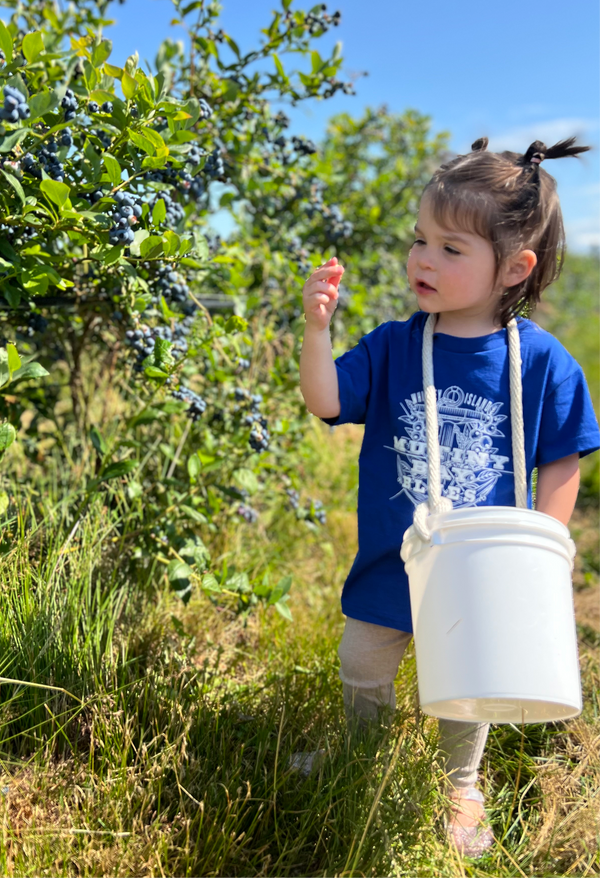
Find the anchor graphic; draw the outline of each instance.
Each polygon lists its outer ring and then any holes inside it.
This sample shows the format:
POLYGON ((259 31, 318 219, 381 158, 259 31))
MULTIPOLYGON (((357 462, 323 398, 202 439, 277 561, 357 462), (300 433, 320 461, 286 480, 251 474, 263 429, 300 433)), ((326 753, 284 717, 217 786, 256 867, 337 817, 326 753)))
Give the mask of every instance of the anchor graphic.
MULTIPOLYGON (((503 473, 512 472, 504 468, 510 458, 499 454, 492 437, 505 437, 498 427, 508 417, 498 413, 503 404, 471 393, 465 393, 459 386, 452 386, 443 391, 438 390, 438 409, 442 494, 451 499, 455 508, 475 506, 486 499, 503 473)), ((422 391, 413 394, 401 404, 403 413, 398 419, 405 424, 405 436, 394 437, 394 447, 384 446, 397 453, 397 479, 402 489, 390 499, 406 494, 416 506, 427 499, 427 458, 424 399, 422 391)))

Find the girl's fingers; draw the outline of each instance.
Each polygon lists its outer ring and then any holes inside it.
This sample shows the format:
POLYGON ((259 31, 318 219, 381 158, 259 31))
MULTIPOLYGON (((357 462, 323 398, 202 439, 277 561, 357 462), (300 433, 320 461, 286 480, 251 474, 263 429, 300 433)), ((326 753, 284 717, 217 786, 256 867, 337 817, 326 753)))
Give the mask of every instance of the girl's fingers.
POLYGON ((329 293, 331 295, 337 295, 337 287, 333 283, 321 280, 323 281, 316 281, 309 285, 306 291, 308 294, 312 294, 314 292, 320 291, 329 293))
POLYGON ((320 277, 332 275, 342 274, 345 270, 343 266, 339 265, 335 265, 329 266, 325 265, 320 268, 315 270, 312 276, 315 277, 315 276, 320 277))

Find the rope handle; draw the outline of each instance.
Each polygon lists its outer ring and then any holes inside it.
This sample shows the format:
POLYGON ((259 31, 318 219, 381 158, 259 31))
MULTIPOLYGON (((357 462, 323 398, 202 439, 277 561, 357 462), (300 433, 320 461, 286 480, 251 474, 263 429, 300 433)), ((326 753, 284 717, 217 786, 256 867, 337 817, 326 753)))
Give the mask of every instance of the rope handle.
MULTIPOLYGON (((431 313, 428 318, 424 327, 422 351, 423 378, 428 466, 428 500, 418 505, 414 513, 413 524, 420 538, 425 542, 429 542, 431 535, 427 525, 428 514, 451 511, 453 507, 452 500, 442 496, 437 397, 434 380, 433 361, 433 335, 438 314, 431 313)), ((507 331, 509 354, 509 369, 511 432, 514 472, 516 508, 527 508, 527 485, 523 412, 520 338, 516 319, 512 317, 507 326, 507 331)))

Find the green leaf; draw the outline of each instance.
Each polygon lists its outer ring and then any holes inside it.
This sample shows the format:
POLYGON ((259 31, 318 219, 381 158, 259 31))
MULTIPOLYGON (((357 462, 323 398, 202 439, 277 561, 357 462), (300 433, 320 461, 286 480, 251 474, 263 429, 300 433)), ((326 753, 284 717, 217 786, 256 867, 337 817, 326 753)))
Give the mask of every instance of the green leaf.
POLYGON ((323 65, 323 62, 318 52, 316 50, 311 52, 311 64, 313 73, 318 73, 321 69, 323 65))
POLYGON ((10 381, 10 372, 8 366, 8 354, 5 348, 0 347, 0 387, 2 387, 10 381))
POLYGON ((97 89, 89 94, 88 99, 95 102, 100 103, 106 101, 114 103, 116 98, 114 93, 104 89, 97 89))
POLYGON ((21 290, 13 286, 7 285, 3 290, 3 294, 10 307, 13 309, 17 308, 21 300, 21 290))
POLYGON ((140 149, 141 149, 149 155, 154 156, 156 149, 154 145, 150 139, 142 134, 133 130, 129 130, 128 132, 130 140, 140 149))
POLYGON ((25 195, 22 186, 17 177, 10 173, 8 173, 1 168, 0 171, 11 187, 13 188, 22 204, 25 205, 25 195))
POLYGON ((220 199, 219 207, 225 207, 232 203, 235 199, 239 197, 237 192, 224 192, 220 199))
POLYGON ((104 64, 104 72, 109 76, 116 78, 120 80, 123 74, 123 69, 117 66, 109 64, 104 64))
POLYGON ((277 70, 282 79, 287 82, 288 78, 286 74, 282 64, 277 54, 273 53, 273 59, 277 70))
POLYGON ((227 587, 233 591, 237 591, 241 593, 247 593, 252 590, 250 584, 248 574, 245 572, 240 572, 235 574, 230 578, 226 582, 227 587))
POLYGON ((127 460, 125 461, 117 462, 109 465, 104 471, 101 477, 101 481, 105 481, 126 475, 138 466, 138 462, 134 460, 127 460))
POLYGON ((201 472, 201 463, 199 458, 196 453, 188 458, 187 465, 188 474, 192 480, 195 480, 201 472))
POLYGON ((174 342, 158 337, 155 340, 154 357, 155 355, 155 365, 162 367, 165 363, 169 364, 169 353, 170 349, 173 345, 174 342))
POLYGON ((201 263, 194 259, 188 257, 184 257, 184 258, 180 260, 180 264, 184 266, 190 267, 196 269, 200 269, 203 267, 201 263))
POLYGON ((121 168, 119 161, 109 153, 105 152, 103 155, 103 161, 111 182, 113 186, 117 186, 122 183, 121 168))
POLYGON ((268 605, 274 604, 281 600, 289 592, 292 582, 292 576, 288 575, 280 580, 273 590, 269 599, 268 605))
POLYGON ((222 590, 220 585, 218 581, 215 576, 211 573, 206 573, 202 578, 202 588, 208 591, 217 592, 221 592, 222 590))
POLYGON ((196 510, 192 507, 185 505, 179 507, 180 511, 193 521, 204 524, 208 523, 206 516, 196 510))
POLYGON ((13 42, 9 31, 4 23, 0 19, 0 48, 3 52, 8 65, 12 62, 13 52, 13 42))
POLYGON ((152 378, 161 379, 165 379, 169 377, 167 373, 160 369, 155 366, 147 366, 144 371, 147 377, 152 378))
POLYGON ((162 236, 150 235, 141 242, 140 247, 140 255, 142 259, 149 255, 154 248, 160 247, 160 251, 162 254, 162 236))
POLYGON ((177 596, 184 604, 188 603, 191 597, 192 590, 192 586, 189 579, 178 579, 171 583, 171 587, 177 596))
POLYGON ((125 62, 124 69, 132 76, 134 76, 137 66, 139 59, 139 55, 137 51, 128 57, 125 62))
POLYGON ((165 154, 164 155, 154 156, 146 156, 142 161, 142 168, 158 169, 162 168, 166 163, 169 155, 165 154))
POLYGON ((245 468, 240 468, 233 472, 233 478, 243 489, 247 490, 250 494, 254 494, 259 489, 259 483, 256 475, 252 470, 245 468))
POLYGON ((248 326, 247 321, 243 318, 236 315, 231 315, 225 324, 225 331, 228 333, 232 333, 246 330, 248 326))
POLYGON ((28 103, 30 110, 29 122, 55 109, 59 103, 58 97, 54 91, 44 90, 33 95, 29 98, 28 103))
POLYGON ((136 80, 125 69, 121 79, 121 83, 122 89, 124 94, 127 99, 131 99, 134 97, 138 84, 136 80))
POLYGON ((30 128, 20 128, 10 133, 0 140, 0 153, 10 152, 17 144, 31 133, 30 128))
POLYGON ((90 430, 90 437, 93 445, 99 453, 103 456, 107 453, 107 447, 104 439, 102 435, 95 426, 92 426, 90 430))
POLYGON ((280 601, 279 601, 274 604, 275 609, 277 610, 279 614, 289 621, 293 621, 293 617, 288 605, 287 604, 287 596, 280 601))
POLYGON ((70 191, 70 187, 66 184, 62 182, 48 179, 44 179, 40 184, 40 188, 50 201, 54 202, 59 208, 63 206, 68 198, 70 191))
POLYGON ((9 423, 0 424, 0 453, 5 451, 14 441, 16 437, 16 432, 14 427, 9 423))
POLYGON ((180 110, 189 115, 189 118, 183 120, 184 128, 191 128, 198 120, 200 116, 200 106, 199 101, 195 98, 192 98, 178 103, 180 110))
POLYGON ((99 45, 95 46, 92 52, 92 64, 96 67, 100 67, 109 57, 112 51, 112 40, 102 40, 99 45))
POLYGON ((160 198, 154 206, 152 213, 152 220, 153 224, 157 226, 165 220, 166 216, 166 205, 164 199, 160 198))
POLYGON ((45 270, 39 266, 36 266, 29 271, 23 271, 21 277, 21 282, 24 289, 28 291, 31 295, 44 295, 50 283, 50 273, 47 269, 45 270))
POLYGON ((41 378, 50 374, 39 362, 29 362, 13 372, 12 378, 13 382, 22 379, 41 378))
POLYGON ((27 60, 31 63, 38 57, 40 53, 44 51, 44 45, 41 33, 37 31, 27 34, 23 39, 22 46, 22 50, 27 60))
POLYGON ((149 127, 145 127, 143 130, 143 136, 147 139, 153 144, 157 151, 165 150, 167 146, 163 138, 159 132, 149 127))
MULTIPOLYGON (((134 242, 130 246, 130 251, 132 256, 140 257, 140 245, 145 239, 149 237, 150 233, 145 229, 137 229, 134 235, 134 242)), ((142 309, 135 309, 138 310, 144 310, 142 309)))
POLYGON ((175 559, 170 562, 167 569, 167 575, 170 582, 182 579, 189 579, 194 573, 190 566, 179 560, 175 559))
POLYGON ((87 87, 89 91, 93 91, 98 83, 98 77, 97 72, 93 65, 86 59, 85 59, 83 63, 84 72, 84 76, 87 87))
POLYGON ((2 491, 0 494, 0 516, 3 516, 6 512, 8 508, 9 504, 9 497, 6 491, 2 491))
POLYGON ((8 357, 8 365, 11 381, 14 372, 21 368, 22 364, 21 359, 14 344, 8 343, 6 348, 8 357))
POLYGON ((239 60, 240 58, 240 51, 238 46, 232 38, 225 34, 225 39, 228 44, 232 50, 236 55, 239 60))

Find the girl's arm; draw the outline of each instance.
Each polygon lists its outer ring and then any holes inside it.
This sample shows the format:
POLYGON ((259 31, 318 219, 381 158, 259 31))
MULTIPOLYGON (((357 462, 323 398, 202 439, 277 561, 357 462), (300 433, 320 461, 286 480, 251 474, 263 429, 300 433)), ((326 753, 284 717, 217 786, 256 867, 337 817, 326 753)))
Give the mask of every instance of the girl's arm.
POLYGON ((301 390, 308 410, 316 416, 326 418, 335 418, 340 414, 341 408, 340 404, 337 371, 333 358, 329 327, 322 329, 316 328, 307 323, 305 329, 300 359, 300 376, 301 390))
POLYGON ((303 287, 303 300, 306 322, 300 360, 300 386, 308 411, 321 418, 336 418, 341 411, 337 370, 334 362, 330 337, 329 325, 339 299, 338 286, 345 269, 336 263, 338 258, 334 257, 314 271, 303 287))
POLYGON ((569 456, 539 467, 536 494, 535 509, 552 516, 568 526, 575 504, 579 488, 580 475, 579 466, 579 454, 574 454, 569 456))

